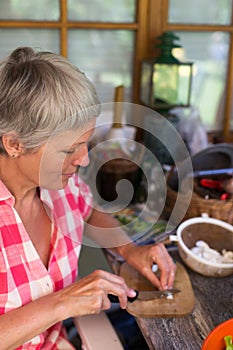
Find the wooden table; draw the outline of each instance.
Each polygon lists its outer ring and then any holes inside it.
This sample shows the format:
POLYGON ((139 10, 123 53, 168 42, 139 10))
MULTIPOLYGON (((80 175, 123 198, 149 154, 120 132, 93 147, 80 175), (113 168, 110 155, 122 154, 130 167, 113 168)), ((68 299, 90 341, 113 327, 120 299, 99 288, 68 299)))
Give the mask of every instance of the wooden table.
MULTIPOLYGON (((233 275, 228 277, 220 278, 204 277, 185 266, 187 272, 188 272, 195 296, 195 306, 193 312, 187 316, 179 318, 135 318, 148 345, 150 350, 200 350, 204 340, 211 330, 219 324, 233 317, 233 275)), ((106 256, 114 272, 116 273, 120 263, 113 259, 107 251, 106 256)), ((174 259, 182 263, 177 250, 173 248, 170 252, 174 259)))

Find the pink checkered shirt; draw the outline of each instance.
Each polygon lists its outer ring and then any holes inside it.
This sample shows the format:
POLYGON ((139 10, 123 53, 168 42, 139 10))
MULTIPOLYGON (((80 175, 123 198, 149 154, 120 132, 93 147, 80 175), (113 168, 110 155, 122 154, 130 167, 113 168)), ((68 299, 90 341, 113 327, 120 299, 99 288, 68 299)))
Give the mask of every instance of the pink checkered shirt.
MULTIPOLYGON (((74 282, 77 276, 78 270, 78 259, 81 247, 84 219, 91 215, 92 197, 88 187, 78 176, 74 175, 69 181, 68 185, 63 190, 51 191, 41 189, 41 199, 44 203, 51 214, 51 219, 54 227, 51 239, 51 248, 48 268, 46 268, 40 259, 22 223, 20 218, 14 208, 14 198, 1 181, 0 184, 0 315, 26 304, 33 300, 63 288, 74 282)), ((61 323, 57 323, 46 331, 40 334, 16 349, 45 350, 69 350, 73 348, 66 339, 66 335, 61 323)))

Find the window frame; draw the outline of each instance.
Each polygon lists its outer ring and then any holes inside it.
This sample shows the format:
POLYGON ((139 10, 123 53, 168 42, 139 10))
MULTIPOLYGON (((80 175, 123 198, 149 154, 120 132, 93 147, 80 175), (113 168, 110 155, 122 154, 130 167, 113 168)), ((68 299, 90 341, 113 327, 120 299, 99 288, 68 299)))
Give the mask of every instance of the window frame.
POLYGON ((224 107, 224 112, 222 130, 220 130, 218 135, 210 133, 211 138, 215 138, 217 135, 217 139, 226 142, 233 142, 233 132, 230 128, 231 117, 232 113, 233 103, 232 99, 233 83, 233 4, 232 7, 231 19, 230 24, 226 25, 193 24, 184 24, 168 23, 169 0, 157 0, 164 4, 164 8, 163 21, 164 19, 163 31, 180 31, 189 32, 193 31, 198 32, 202 32, 219 31, 229 33, 229 45, 228 60, 226 80, 226 91, 224 107))
POLYGON ((59 37, 60 39, 60 52, 64 57, 68 57, 68 29, 77 29, 120 30, 133 30, 136 34, 134 60, 134 73, 133 80, 134 84, 133 95, 133 102, 138 101, 140 66, 140 61, 144 58, 147 51, 147 43, 149 34, 148 17, 153 0, 136 0, 136 17, 134 22, 130 23, 94 22, 88 22, 68 21, 67 0, 59 0, 60 6, 60 19, 57 21, 12 20, 0 20, 0 28, 30 28, 37 29, 35 28, 58 29, 60 33, 59 37))
POLYGON ((93 22, 68 21, 67 0, 59 0, 60 6, 60 19, 56 21, 2 20, 0 20, 0 28, 39 28, 58 29, 60 34, 59 36, 60 42, 60 52, 64 57, 68 57, 68 30, 72 28, 78 29, 119 30, 131 30, 135 31, 135 45, 133 82, 132 103, 140 103, 139 93, 140 89, 140 79, 141 61, 145 58, 149 58, 155 56, 158 49, 155 49, 154 44, 155 38, 160 35, 165 31, 194 31, 198 32, 207 31, 223 31, 230 34, 230 42, 228 62, 228 71, 226 83, 226 92, 224 118, 222 130, 219 130, 221 136, 225 142, 233 142, 233 133, 230 129, 230 122, 233 100, 232 102, 233 80, 233 10, 231 16, 231 23, 228 25, 202 25, 180 24, 168 23, 168 18, 169 0, 136 0, 136 12, 135 21, 131 23, 93 22))

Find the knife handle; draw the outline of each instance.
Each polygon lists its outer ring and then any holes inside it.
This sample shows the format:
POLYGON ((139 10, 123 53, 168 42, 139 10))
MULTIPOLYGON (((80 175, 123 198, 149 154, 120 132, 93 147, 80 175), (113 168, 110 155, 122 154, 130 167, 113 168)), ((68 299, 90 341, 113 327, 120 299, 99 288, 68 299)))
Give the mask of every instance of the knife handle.
MULTIPOLYGON (((108 294, 108 297, 112 304, 113 303, 119 303, 119 300, 118 296, 112 294, 108 294)), ((135 297, 127 297, 128 301, 131 303, 137 299, 139 293, 136 289, 135 291, 136 293, 135 297)))

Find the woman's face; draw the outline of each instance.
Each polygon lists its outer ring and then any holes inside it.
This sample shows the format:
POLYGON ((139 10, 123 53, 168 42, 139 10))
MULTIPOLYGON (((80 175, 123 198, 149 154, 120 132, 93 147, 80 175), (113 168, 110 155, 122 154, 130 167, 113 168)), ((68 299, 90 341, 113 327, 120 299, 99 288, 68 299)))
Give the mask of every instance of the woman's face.
POLYGON ((69 179, 78 169, 81 166, 85 167, 89 164, 88 149, 88 141, 93 133, 94 131, 95 123, 94 121, 89 123, 86 127, 82 129, 70 130, 62 133, 48 141, 45 145, 41 146, 37 154, 38 160, 38 185, 44 188, 51 189, 59 189, 64 188, 67 184, 69 179))

